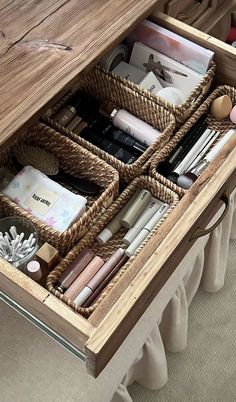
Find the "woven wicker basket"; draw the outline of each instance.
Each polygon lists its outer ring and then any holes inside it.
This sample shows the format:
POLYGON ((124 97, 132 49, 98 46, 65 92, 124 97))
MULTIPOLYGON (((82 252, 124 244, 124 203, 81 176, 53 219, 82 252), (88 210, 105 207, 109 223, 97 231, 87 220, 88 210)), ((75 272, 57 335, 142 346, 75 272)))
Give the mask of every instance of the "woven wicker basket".
MULTIPOLYGON (((0 202, 4 215, 19 215, 28 219, 34 223, 39 233, 41 240, 46 241, 53 245, 63 254, 67 253, 78 241, 86 232, 118 195, 119 181, 119 176, 117 171, 109 165, 77 144, 51 129, 40 123, 32 127, 24 138, 24 143, 40 146, 56 155, 59 161, 60 166, 65 172, 70 173, 78 177, 90 179, 101 187, 100 193, 93 197, 87 197, 87 209, 75 223, 64 232, 58 232, 46 224, 34 217, 0 192, 0 202)), ((8 151, 0 155, 1 164, 11 166, 11 147, 8 151)), ((65 185, 65 187, 76 193, 75 190, 65 185)))
POLYGON ((175 117, 177 125, 182 125, 195 111, 202 103, 207 96, 214 78, 215 74, 216 66, 214 61, 211 66, 194 90, 190 94, 184 103, 180 105, 175 105, 168 102, 160 97, 153 94, 149 91, 136 84, 133 83, 117 75, 110 72, 100 69, 100 86, 104 82, 110 82, 110 88, 112 89, 111 96, 113 99, 116 91, 120 86, 124 86, 129 90, 134 91, 137 95, 150 100, 152 104, 154 103, 164 108, 170 112, 175 117))
POLYGON ((162 162, 166 160, 172 151, 178 144, 182 138, 186 135, 191 128, 197 121, 200 117, 208 112, 207 121, 209 129, 210 128, 213 130, 220 131, 223 136, 225 132, 231 128, 235 128, 235 124, 234 124, 228 119, 221 120, 214 118, 210 112, 210 107, 213 100, 225 94, 230 96, 233 104, 236 104, 236 89, 229 86, 224 85, 216 88, 192 116, 173 137, 167 145, 159 152, 154 154, 150 162, 150 167, 149 174, 156 179, 176 192, 181 196, 185 194, 187 190, 184 190, 161 175, 156 171, 156 167, 162 162))
POLYGON ((133 180, 130 184, 110 207, 101 217, 97 223, 93 227, 68 254, 60 263, 49 275, 47 278, 47 289, 52 293, 59 298, 76 311, 87 317, 92 313, 103 299, 111 290, 115 284, 127 269, 133 260, 139 253, 153 234, 155 233, 166 218, 178 203, 179 199, 178 195, 173 192, 169 188, 165 187, 157 181, 147 176, 141 176, 133 180), (86 308, 76 306, 72 301, 68 299, 57 290, 55 289, 55 285, 63 272, 84 248, 92 248, 95 253, 106 260, 120 247, 125 247, 125 246, 122 240, 127 230, 123 228, 104 245, 100 245, 96 240, 96 237, 107 224, 121 209, 138 189, 146 189, 150 191, 154 197, 158 198, 163 201, 169 203, 170 207, 163 217, 149 235, 143 242, 132 257, 128 261, 120 270, 97 299, 94 304, 86 308))
POLYGON ((155 151, 162 148, 168 141, 172 135, 175 128, 175 120, 171 113, 157 104, 154 100, 149 99, 145 94, 141 95, 126 85, 126 83, 120 82, 96 67, 83 77, 80 81, 79 85, 72 91, 64 97, 47 113, 43 117, 44 121, 52 127, 100 157, 118 170, 120 174, 121 179, 128 183, 135 177, 141 174, 147 173, 149 165, 149 159, 155 151), (161 131, 162 135, 132 164, 126 164, 75 134, 71 131, 54 121, 53 117, 61 107, 65 105, 76 92, 79 89, 83 90, 88 94, 102 101, 108 99, 114 102, 118 107, 123 108, 144 121, 161 131))

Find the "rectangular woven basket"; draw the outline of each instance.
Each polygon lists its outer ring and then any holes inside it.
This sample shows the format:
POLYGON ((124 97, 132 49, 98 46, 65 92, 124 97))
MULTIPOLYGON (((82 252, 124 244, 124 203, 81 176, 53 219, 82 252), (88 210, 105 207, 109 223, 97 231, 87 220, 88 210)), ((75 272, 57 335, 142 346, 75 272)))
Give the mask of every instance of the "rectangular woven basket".
POLYGON ((113 98, 113 95, 120 86, 126 87, 128 90, 132 91, 143 98, 149 99, 152 104, 158 105, 169 111, 175 118, 178 126, 182 125, 195 111, 202 103, 204 101, 208 94, 214 78, 215 76, 216 66, 213 61, 209 69, 206 73, 202 78, 199 83, 190 94, 184 103, 180 105, 175 105, 168 102, 160 97, 156 95, 136 84, 111 72, 108 72, 103 69, 99 67, 95 67, 99 73, 100 81, 99 85, 105 82, 110 82, 111 95, 113 98))
POLYGON ((173 134, 175 127, 175 119, 171 113, 146 96, 145 94, 141 95, 128 86, 124 83, 113 79, 113 77, 96 67, 81 78, 79 84, 68 94, 64 97, 47 113, 43 116, 43 120, 50 126, 54 128, 59 132, 65 135, 92 152, 110 164, 118 170, 121 178, 124 182, 129 183, 134 177, 148 172, 149 163, 149 159, 155 151, 160 150, 169 140, 173 134), (122 108, 154 127, 161 131, 162 135, 151 145, 147 149, 133 164, 126 164, 82 138, 75 134, 70 130, 55 122, 53 118, 57 111, 67 103, 78 90, 82 90, 91 96, 102 101, 107 100, 113 101, 118 108, 122 108))
POLYGON ((176 192, 182 197, 187 191, 179 187, 163 176, 157 172, 156 168, 161 162, 165 161, 181 140, 189 131, 192 127, 203 115, 207 113, 207 123, 209 128, 213 130, 220 131, 222 137, 225 132, 231 128, 236 128, 236 126, 229 118, 221 120, 215 118, 210 112, 210 107, 214 99, 215 99, 223 95, 229 95, 234 106, 236 103, 236 89, 229 86, 223 85, 216 88, 203 103, 192 116, 172 138, 166 146, 159 152, 154 154, 150 162, 150 168, 149 172, 150 176, 156 179, 176 192))
POLYGON ((53 271, 51 272, 47 278, 47 289, 57 297, 63 301, 74 310, 87 317, 94 311, 99 304, 106 296, 121 277, 126 270, 128 270, 131 263, 140 252, 152 235, 153 236, 161 225, 170 214, 177 204, 179 200, 178 195, 171 190, 149 176, 141 176, 133 180, 111 206, 110 206, 93 227, 67 255, 53 271), (76 306, 72 301, 68 299, 55 288, 55 285, 63 272, 73 261, 84 248, 92 248, 95 253, 106 261, 120 247, 126 248, 122 240, 127 230, 123 228, 106 243, 102 246, 96 241, 96 237, 100 232, 108 223, 125 205, 138 189, 146 189, 150 191, 153 196, 164 202, 169 203, 170 207, 162 218, 148 236, 137 249, 134 254, 118 272, 105 289, 91 306, 86 308, 76 306))
MULTIPOLYGON (((76 222, 66 230, 61 232, 55 230, 32 215, 0 192, 0 203, 4 215, 17 215, 25 217, 34 223, 38 231, 41 240, 46 241, 53 245, 63 254, 67 253, 71 249, 93 224, 118 195, 119 187, 119 177, 118 173, 115 169, 99 158, 64 136, 57 133, 54 129, 50 129, 43 124, 39 123, 32 127, 23 138, 23 142, 41 147, 52 153, 58 158, 60 166, 65 172, 81 178, 89 179, 100 186, 101 190, 98 195, 91 197, 86 197, 87 201, 86 210, 76 222)), ((8 150, 0 155, 0 159, 1 165, 11 166, 12 152, 12 146, 8 150)), ((76 193, 76 190, 61 183, 70 190, 76 193)), ((22 143, 22 139, 18 143, 22 143)))

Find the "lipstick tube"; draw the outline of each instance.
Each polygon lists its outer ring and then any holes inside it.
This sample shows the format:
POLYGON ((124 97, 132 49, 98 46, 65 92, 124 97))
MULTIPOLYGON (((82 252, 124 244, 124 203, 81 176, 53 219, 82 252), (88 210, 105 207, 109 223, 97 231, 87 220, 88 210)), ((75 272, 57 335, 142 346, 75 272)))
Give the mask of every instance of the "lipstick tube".
POLYGON ((134 240, 125 251, 125 254, 129 257, 130 257, 134 254, 136 250, 154 228, 158 222, 163 216, 169 208, 169 204, 165 203, 159 208, 159 209, 148 222, 145 226, 139 233, 134 240))
POLYGON ((67 268, 62 274, 58 281, 57 285, 56 286, 57 290, 63 293, 65 292, 77 277, 91 261, 95 256, 94 252, 92 250, 84 249, 76 258, 67 268))
POLYGON ((76 115, 76 110, 74 106, 68 104, 57 112, 53 118, 53 120, 63 126, 67 126, 73 119, 76 115))
POLYGON ((75 127, 81 123, 82 119, 81 117, 77 115, 78 116, 75 116, 71 122, 66 126, 66 128, 71 130, 73 131, 75 127))
POLYGON ((29 262, 25 268, 25 269, 24 273, 32 279, 37 282, 40 283, 43 278, 43 273, 41 269, 41 267, 38 261, 33 260, 29 262))
POLYGON ((120 248, 119 248, 102 267, 86 285, 76 297, 73 301, 78 306, 82 306, 83 303, 91 296, 93 292, 116 265, 121 259, 124 255, 124 249, 120 248))

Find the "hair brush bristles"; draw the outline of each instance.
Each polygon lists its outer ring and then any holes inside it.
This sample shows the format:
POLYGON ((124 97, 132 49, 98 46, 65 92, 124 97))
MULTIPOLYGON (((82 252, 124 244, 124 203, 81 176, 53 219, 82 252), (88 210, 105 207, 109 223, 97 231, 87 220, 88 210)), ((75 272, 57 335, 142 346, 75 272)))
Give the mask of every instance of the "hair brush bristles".
POLYGON ((54 175, 58 174, 59 170, 59 162, 56 156, 51 153, 40 147, 24 144, 22 144, 14 148, 13 153, 19 163, 23 166, 27 166, 29 165, 37 169, 47 175, 54 175))

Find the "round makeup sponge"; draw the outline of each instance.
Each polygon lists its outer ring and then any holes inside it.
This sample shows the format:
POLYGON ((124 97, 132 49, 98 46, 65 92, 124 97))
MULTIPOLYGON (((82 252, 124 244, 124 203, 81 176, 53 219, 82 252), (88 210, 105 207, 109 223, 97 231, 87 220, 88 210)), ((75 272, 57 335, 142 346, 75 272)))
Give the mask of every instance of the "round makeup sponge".
POLYGON ((230 119, 235 125, 236 123, 236 106, 234 106, 231 111, 230 115, 230 119))
POLYGON ((183 103, 186 99, 186 97, 184 93, 179 89, 174 87, 166 87, 164 88, 163 88, 159 91, 158 91, 157 95, 164 99, 168 102, 172 104, 178 105, 183 103))
POLYGON ((212 115, 218 119, 223 119, 229 116, 233 106, 232 103, 231 99, 228 95, 224 95, 220 97, 215 99, 212 103, 211 106, 211 111, 212 115))

